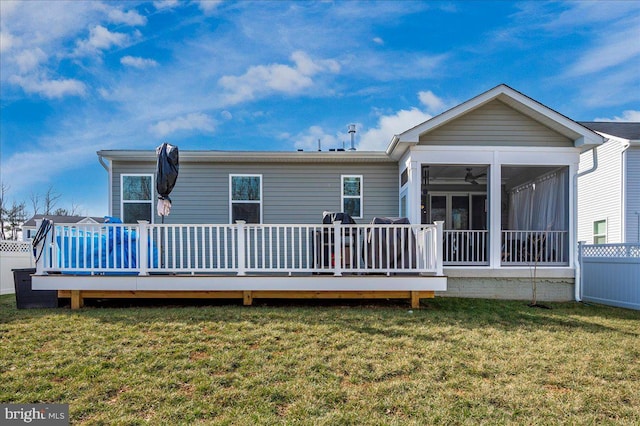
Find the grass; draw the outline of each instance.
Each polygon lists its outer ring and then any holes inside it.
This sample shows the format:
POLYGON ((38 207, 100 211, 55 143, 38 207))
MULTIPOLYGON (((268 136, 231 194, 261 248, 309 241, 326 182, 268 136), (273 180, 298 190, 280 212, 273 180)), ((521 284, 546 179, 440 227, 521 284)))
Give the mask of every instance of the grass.
POLYGON ((272 302, 251 307, 241 307, 236 302, 172 306, 138 301, 127 304, 97 303, 81 310, 16 310, 13 295, 0 297, 0 403, 69 403, 72 424, 401 424, 640 424, 640 312, 574 303, 550 304, 551 310, 528 308, 525 302, 440 298, 426 302, 421 310, 409 311, 406 301, 354 302, 272 302))

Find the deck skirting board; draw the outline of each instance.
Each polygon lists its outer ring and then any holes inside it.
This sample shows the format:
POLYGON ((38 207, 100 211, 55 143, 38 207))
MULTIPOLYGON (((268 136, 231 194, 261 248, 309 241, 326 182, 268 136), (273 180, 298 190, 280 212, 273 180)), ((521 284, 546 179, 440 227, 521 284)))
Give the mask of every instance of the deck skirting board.
POLYGON ((80 290, 109 291, 255 291, 353 291, 367 292, 388 291, 447 291, 447 277, 441 276, 344 276, 340 277, 328 276, 162 276, 89 276, 49 275, 49 276, 32 276, 32 289, 37 290, 80 290))

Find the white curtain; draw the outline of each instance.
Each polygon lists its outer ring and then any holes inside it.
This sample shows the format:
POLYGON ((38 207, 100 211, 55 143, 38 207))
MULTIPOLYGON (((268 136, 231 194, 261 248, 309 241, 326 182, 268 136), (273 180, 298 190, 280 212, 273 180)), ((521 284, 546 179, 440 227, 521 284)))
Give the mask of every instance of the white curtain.
POLYGON ((541 177, 532 183, 516 189, 511 192, 510 196, 509 219, 509 229, 514 230, 566 230, 567 226, 568 202, 567 196, 568 184, 568 171, 566 168, 541 177))

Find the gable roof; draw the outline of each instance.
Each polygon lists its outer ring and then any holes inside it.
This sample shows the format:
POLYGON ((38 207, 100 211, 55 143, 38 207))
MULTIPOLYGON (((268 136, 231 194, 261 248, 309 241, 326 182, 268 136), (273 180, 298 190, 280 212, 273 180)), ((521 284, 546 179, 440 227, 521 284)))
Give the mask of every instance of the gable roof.
POLYGON ((73 216, 57 215, 51 215, 37 214, 22 224, 23 227, 36 227, 36 219, 42 219, 46 218, 52 220, 57 224, 74 224, 85 223, 94 224, 104 223, 105 221, 104 217, 73 216))
POLYGON ((640 122, 588 122, 578 122, 582 125, 594 131, 630 140, 640 140, 640 122))
POLYGON ((574 141, 574 146, 586 149, 603 143, 603 137, 586 127, 504 84, 501 84, 467 101, 400 134, 393 137, 386 151, 392 158, 399 159, 408 148, 418 143, 420 136, 430 132, 494 100, 498 100, 506 104, 515 110, 527 116, 560 134, 574 141))

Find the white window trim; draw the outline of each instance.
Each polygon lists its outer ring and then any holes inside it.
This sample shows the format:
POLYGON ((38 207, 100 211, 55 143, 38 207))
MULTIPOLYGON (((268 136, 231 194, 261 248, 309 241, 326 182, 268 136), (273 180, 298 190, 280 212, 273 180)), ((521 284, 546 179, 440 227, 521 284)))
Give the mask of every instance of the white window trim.
POLYGON ((597 220, 594 220, 592 224, 592 231, 593 237, 592 235, 592 240, 594 244, 606 244, 608 240, 608 220, 606 219, 601 219, 597 220), (595 231, 595 224, 599 222, 604 222, 605 226, 605 232, 602 234, 596 234, 595 231), (595 243, 596 238, 598 237, 602 237, 602 235, 605 239, 605 243, 595 243))
POLYGON ((364 190, 364 182, 363 175, 341 175, 341 184, 340 188, 341 192, 341 199, 340 210, 343 211, 344 209, 344 200, 347 199, 357 198, 360 199, 360 211, 358 216, 351 216, 355 219, 362 219, 364 215, 364 196, 363 198, 364 190), (345 178, 360 178, 360 196, 344 196, 344 184, 345 178))
POLYGON ((232 220, 233 218, 233 212, 232 208, 234 201, 232 198, 232 183, 233 177, 260 177, 260 201, 252 200, 235 200, 236 202, 249 203, 254 203, 260 205, 259 214, 259 223, 262 224, 263 222, 263 200, 264 196, 263 191, 263 174, 241 174, 229 174, 228 194, 229 204, 228 213, 229 211, 229 223, 233 224, 232 220))
POLYGON ((151 206, 151 219, 150 223, 154 223, 155 214, 154 201, 154 191, 155 185, 154 178, 154 174, 144 173, 140 174, 130 173, 124 173, 120 175, 120 213, 121 219, 124 223, 124 204, 141 203, 149 203, 151 206), (151 199, 147 201, 145 200, 124 200, 124 177, 151 177, 151 199))

